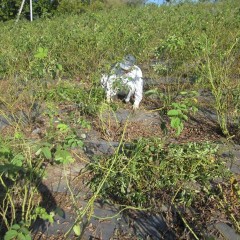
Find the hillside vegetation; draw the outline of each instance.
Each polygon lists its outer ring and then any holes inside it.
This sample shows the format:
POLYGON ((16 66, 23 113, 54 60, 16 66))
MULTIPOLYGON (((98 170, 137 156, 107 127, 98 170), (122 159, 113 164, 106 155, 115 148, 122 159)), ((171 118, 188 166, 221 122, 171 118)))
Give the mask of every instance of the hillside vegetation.
MULTIPOLYGON (((80 15, 62 16, 44 20, 39 19, 31 23, 24 21, 14 24, 13 22, 1 23, 0 54, 0 77, 9 82, 16 81, 17 87, 21 88, 21 84, 29 86, 35 83, 40 89, 44 82, 57 77, 64 77, 73 83, 76 77, 89 86, 97 82, 101 73, 109 69, 110 65, 120 59, 126 54, 131 53, 137 57, 139 65, 144 67, 144 77, 152 77, 164 75, 179 77, 186 76, 195 78, 204 86, 212 88, 218 104, 222 105, 225 101, 224 95, 219 97, 218 88, 231 91, 238 89, 239 63, 239 9, 236 1, 214 4, 207 3, 203 4, 181 4, 174 6, 157 6, 153 5, 142 7, 123 7, 108 9, 100 11, 90 11, 80 15), (47 52, 41 56, 35 56, 40 48, 47 52), (153 62, 157 63, 154 68, 149 67, 153 62)), ((1 99, 7 102, 11 99, 3 95, 8 94, 5 89, 1 99)), ((18 98, 19 92, 15 91, 11 97, 15 102, 14 95, 18 98)), ((232 105, 233 99, 229 99, 230 103, 224 103, 232 105)), ((224 129, 224 133, 228 134, 228 130, 224 129)))
POLYGON ((180 206, 183 210, 178 212, 184 227, 176 227, 176 236, 181 237, 187 235, 189 239, 203 239, 205 235, 203 223, 205 215, 195 213, 194 217, 188 215, 184 209, 191 208, 197 209, 198 205, 208 205, 214 209, 214 201, 220 210, 236 231, 240 231, 239 220, 239 191, 238 179, 225 168, 218 154, 216 143, 209 142, 203 143, 171 144, 173 137, 178 140, 190 116, 200 109, 208 109, 216 113, 218 132, 228 144, 240 143, 240 10, 238 0, 231 0, 214 3, 189 3, 159 6, 152 4, 141 6, 128 6, 122 5, 105 8, 96 5, 77 13, 56 14, 50 18, 40 18, 31 22, 25 20, 0 22, 0 110, 1 120, 10 123, 1 130, 0 147, 0 214, 2 218, 0 225, 2 237, 7 232, 4 239, 30 239, 30 227, 37 217, 52 222, 53 218, 41 204, 41 195, 38 187, 44 175, 44 165, 49 164, 71 164, 75 159, 72 149, 84 147, 84 136, 78 136, 74 127, 87 130, 95 127, 106 137, 108 131, 103 112, 113 112, 125 105, 118 101, 106 105, 104 93, 100 85, 100 75, 109 71, 113 63, 119 61, 127 54, 133 54, 143 71, 146 96, 142 108, 148 109, 148 103, 154 103, 150 110, 158 111, 165 120, 166 127, 173 130, 158 138, 148 139, 139 137, 138 141, 133 140, 131 149, 124 149, 126 127, 118 140, 123 148, 122 153, 119 147, 113 156, 96 159, 88 164, 87 170, 91 178, 90 186, 94 193, 85 209, 79 211, 73 229, 76 235, 80 235, 78 227, 82 217, 91 214, 90 209, 96 199, 102 197, 122 205, 154 210, 158 209, 159 204, 156 200, 173 204, 176 209, 180 206), (199 91, 207 91, 211 96, 211 101, 204 103, 197 100, 199 91), (68 105, 74 109, 68 117, 71 124, 61 119, 61 112, 68 105), (45 130, 36 138, 32 138, 32 133, 40 124, 44 124, 45 130), (201 186, 197 191, 186 186, 191 182, 197 183, 201 186), (161 83, 162 78, 172 82, 166 87, 161 83), (212 183, 220 177, 224 180, 220 183, 212 183), (59 125, 54 121, 59 117, 59 125), (96 127, 98 120, 102 123, 96 127), (229 192, 231 188, 231 198, 229 192))

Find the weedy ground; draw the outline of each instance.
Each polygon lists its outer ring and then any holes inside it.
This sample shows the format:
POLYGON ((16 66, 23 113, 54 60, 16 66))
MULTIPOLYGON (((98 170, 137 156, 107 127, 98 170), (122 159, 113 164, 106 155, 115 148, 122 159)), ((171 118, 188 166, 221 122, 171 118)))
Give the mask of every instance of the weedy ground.
POLYGON ((239 8, 236 0, 216 3, 184 4, 169 6, 119 7, 105 10, 88 12, 81 15, 60 16, 49 19, 39 19, 31 23, 23 20, 16 24, 12 22, 0 23, 0 114, 3 120, 12 123, 1 130, 0 153, 1 223, 2 235, 6 233, 5 239, 16 237, 30 239, 30 227, 37 217, 53 222, 53 216, 43 206, 39 187, 43 177, 45 164, 70 164, 75 160, 71 149, 84 147, 85 134, 92 129, 96 130, 101 137, 113 141, 119 141, 122 148, 118 148, 113 156, 95 158, 88 166, 90 179, 89 184, 94 191, 86 208, 79 212, 73 229, 76 235, 80 235, 79 223, 82 217, 91 213, 90 209, 96 199, 101 198, 108 199, 121 205, 144 208, 156 212, 160 204, 171 203, 182 224, 170 223, 179 238, 184 236, 190 239, 202 239, 205 235, 208 213, 213 211, 218 213, 214 221, 220 216, 239 232, 239 176, 234 176, 224 166, 218 150, 218 143, 239 144, 240 128, 240 80, 239 8), (114 113, 121 108, 130 108, 119 101, 106 105, 103 91, 100 86, 99 79, 101 74, 110 70, 112 64, 130 53, 136 56, 138 65, 142 68, 146 82, 144 87, 145 95, 141 109, 158 112, 162 118, 161 127, 152 138, 147 130, 130 135, 128 126, 110 122, 105 113, 114 113), (204 113, 209 112, 216 112, 216 121, 206 125, 207 117, 196 112, 204 113), (193 118, 200 123, 197 127, 191 125, 193 118), (125 142, 131 142, 131 148, 124 146, 125 142), (206 93, 209 98, 204 98, 200 93, 206 93))

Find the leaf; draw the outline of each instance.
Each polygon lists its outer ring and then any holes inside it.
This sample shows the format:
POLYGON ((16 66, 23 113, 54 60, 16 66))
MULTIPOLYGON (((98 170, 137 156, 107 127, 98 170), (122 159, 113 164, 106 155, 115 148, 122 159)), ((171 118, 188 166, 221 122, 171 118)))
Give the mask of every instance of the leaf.
POLYGON ((14 230, 19 230, 20 228, 21 227, 17 224, 13 224, 15 225, 12 225, 11 229, 14 230))
POLYGON ((151 146, 150 149, 152 152, 156 149, 155 148, 154 146, 151 146))
POLYGON ((26 239, 23 233, 19 232, 21 233, 18 233, 17 238, 19 240, 26 240, 26 239))
POLYGON ((181 121, 179 125, 177 128, 177 136, 179 136, 183 129, 183 123, 181 121))
POLYGON ((21 227, 21 231, 24 235, 28 235, 29 234, 29 230, 25 227, 21 227))
POLYGON ((179 115, 179 111, 174 109, 170 110, 167 112, 167 115, 171 117, 172 116, 178 116, 179 115))
POLYGON ((79 147, 83 147, 84 146, 84 142, 80 140, 77 141, 77 146, 79 147))
POLYGON ((7 146, 2 145, 0 148, 0 153, 3 155, 7 155, 11 153, 10 147, 9 149, 7 146))
POLYGON ((74 160, 71 155, 67 150, 60 149, 56 149, 58 150, 55 153, 55 161, 59 162, 60 163, 65 164, 72 163, 74 160))
POLYGON ((25 240, 32 240, 32 238, 29 234, 25 236, 25 240))
POLYGON ((49 147, 43 147, 41 150, 45 158, 49 160, 53 158, 52 157, 51 151, 49 147))
POLYGON ((177 116, 176 118, 172 118, 171 121, 171 126, 172 128, 176 128, 176 129, 180 126, 181 122, 181 121, 177 116))
POLYGON ((159 91, 156 89, 152 89, 150 90, 149 90, 145 92, 145 96, 158 95, 159 91))
POLYGON ((36 58, 42 59, 46 57, 46 55, 44 53, 40 52, 37 53, 33 56, 36 58))
POLYGON ((80 236, 81 232, 81 230, 80 225, 74 225, 73 229, 74 233, 78 236, 80 236))
POLYGON ((3 164, 5 165, 0 165, 0 173, 8 172, 15 173, 21 171, 19 170, 23 170, 23 167, 21 167, 11 164, 3 164))
POLYGON ((187 108, 186 104, 179 104, 179 107, 183 110, 187 109, 187 108))
POLYGON ((30 235, 29 234, 25 236, 25 240, 31 240, 32 239, 30 235))
POLYGON ((172 106, 173 107, 177 109, 181 106, 180 105, 179 103, 175 103, 175 102, 171 104, 172 106))
POLYGON ((22 139, 23 138, 23 134, 19 132, 17 132, 14 134, 14 138, 17 139, 22 139))
POLYGON ((52 210, 49 215, 49 219, 48 219, 50 223, 53 223, 54 222, 54 218, 55 214, 52 210))
POLYGON ((182 117, 186 122, 188 120, 188 116, 183 114, 182 117))
POLYGON ((23 155, 19 154, 17 155, 12 159, 11 163, 16 166, 21 167, 23 163, 24 157, 23 155))
POLYGON ((68 130, 69 130, 69 126, 65 124, 61 123, 57 125, 57 127, 60 131, 65 132, 68 130))
POLYGON ((15 230, 10 230, 5 234, 4 239, 5 240, 10 240, 17 236, 18 234, 19 233, 15 230))
POLYGON ((44 52, 44 49, 41 47, 39 47, 38 50, 38 52, 44 52))
POLYGON ((58 206, 55 210, 55 213, 59 215, 60 217, 64 218, 65 215, 64 210, 59 207, 58 206))
POLYGON ((35 153, 37 156, 41 153, 42 149, 40 149, 42 148, 38 149, 36 153, 35 153))
POLYGON ((63 69, 63 68, 61 64, 57 64, 56 66, 58 70, 59 69, 61 72, 63 69))
POLYGON ((121 185, 120 192, 121 190, 121 193, 125 194, 126 193, 125 188, 125 186, 121 185))
POLYGON ((47 57, 48 51, 48 49, 45 49, 41 47, 39 47, 37 52, 36 53, 35 55, 34 53, 34 57, 39 59, 43 59, 43 58, 47 57))

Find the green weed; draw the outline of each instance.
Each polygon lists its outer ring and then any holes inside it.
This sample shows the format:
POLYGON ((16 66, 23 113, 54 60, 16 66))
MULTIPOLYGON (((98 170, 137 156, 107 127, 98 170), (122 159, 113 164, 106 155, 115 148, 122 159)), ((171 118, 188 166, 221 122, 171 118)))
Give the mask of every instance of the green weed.
POLYGON ((22 240, 32 240, 31 235, 28 229, 25 227, 18 224, 14 224, 6 233, 4 237, 4 240, 9 240, 13 239, 22 240))
POLYGON ((103 186, 100 192, 103 198, 109 198, 119 203, 138 206, 149 206, 149 201, 158 193, 164 191, 173 193, 172 197, 175 202, 182 202, 190 206, 197 194, 205 188, 211 188, 210 182, 216 178, 225 175, 222 164, 217 155, 217 146, 213 146, 208 143, 191 143, 183 145, 170 144, 168 145, 159 139, 142 139, 134 143, 129 147, 123 145, 121 153, 108 159, 96 159, 95 162, 89 164, 89 168, 93 174, 93 178, 90 184, 93 190, 97 187, 99 182, 112 163, 113 158, 118 158, 110 173, 108 180, 103 186), (192 187, 196 185, 198 188, 192 187))
POLYGON ((196 96, 198 95, 196 91, 192 91, 191 93, 185 92, 180 92, 180 94, 183 98, 178 102, 175 102, 171 104, 170 109, 167 113, 171 121, 170 126, 176 130, 176 134, 178 137, 183 130, 185 121, 188 121, 188 115, 191 111, 194 115, 198 110, 198 108, 196 106, 197 101, 196 96))
MULTIPOLYGON (((170 126, 174 129, 176 130, 176 136, 179 136, 180 134, 183 130, 184 126, 184 122, 188 122, 188 116, 190 113, 195 114, 198 110, 197 104, 198 100, 197 99, 198 93, 195 91, 183 91, 179 93, 178 97, 175 97, 176 102, 172 102, 170 101, 171 99, 169 95, 166 95, 159 90, 157 89, 151 89, 153 90, 149 90, 145 93, 147 97, 148 96, 154 95, 158 97, 161 102, 162 100, 163 104, 163 105, 160 109, 161 114, 162 113, 167 112, 167 115, 170 119, 170 126)), ((164 128, 166 128, 166 124, 167 123, 163 122, 164 128)))
POLYGON ((238 105, 237 101, 239 95, 239 83, 232 74, 231 66, 235 64, 236 58, 232 53, 236 47, 239 41, 237 37, 234 41, 227 49, 222 50, 218 48, 215 42, 211 42, 208 38, 205 38, 204 58, 205 62, 200 65, 200 69, 202 76, 200 82, 210 87, 210 90, 214 96, 215 102, 213 107, 215 108, 217 115, 219 124, 222 131, 225 136, 230 137, 229 128, 231 124, 229 121, 234 114, 238 111, 238 105))

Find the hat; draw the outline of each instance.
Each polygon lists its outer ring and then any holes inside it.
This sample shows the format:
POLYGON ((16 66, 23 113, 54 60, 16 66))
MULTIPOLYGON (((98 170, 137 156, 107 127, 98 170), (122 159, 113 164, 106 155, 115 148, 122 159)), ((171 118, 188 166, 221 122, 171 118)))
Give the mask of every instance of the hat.
POLYGON ((123 60, 120 64, 120 66, 122 69, 127 71, 131 69, 131 68, 135 63, 136 60, 134 56, 130 55, 126 55, 128 56, 125 56, 123 60))

